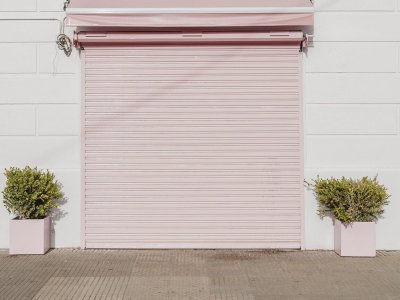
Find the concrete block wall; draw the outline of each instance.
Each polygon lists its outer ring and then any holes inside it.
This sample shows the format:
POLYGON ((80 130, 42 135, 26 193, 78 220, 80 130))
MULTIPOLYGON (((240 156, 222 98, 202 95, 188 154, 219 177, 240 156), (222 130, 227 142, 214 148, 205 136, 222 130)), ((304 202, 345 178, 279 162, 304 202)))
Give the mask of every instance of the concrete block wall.
MULTIPOLYGON (((306 178, 310 179, 318 174, 322 176, 351 176, 358 177, 379 174, 380 181, 387 185, 392 196, 392 201, 383 219, 378 223, 378 249, 400 249, 400 57, 400 0, 315 0, 316 13, 314 46, 304 54, 304 87, 306 178)), ((66 215, 55 223, 53 245, 57 247, 79 247, 80 233, 80 61, 76 50, 69 59, 58 51, 54 42, 59 30, 59 24, 54 21, 24 21, 12 20, 0 22, 0 170, 8 167, 29 165, 51 169, 63 185, 68 201, 62 208, 66 215)), ((63 19, 63 0, 1 0, 0 5, 0 19, 47 18, 63 19)), ((333 229, 331 219, 320 220, 316 213, 316 202, 311 192, 306 192, 306 248, 311 249, 333 249, 333 229)), ((8 248, 8 214, 0 204, 0 248, 8 248)), ((4 189, 4 177, 0 174, 0 190, 4 189)))
MULTIPOLYGON (((324 177, 334 177, 348 176, 357 177, 378 175, 380 181, 388 186, 392 198, 383 219, 379 221, 377 228, 377 246, 381 249, 400 249, 400 129, 399 125, 400 111, 400 0, 315 0, 316 13, 315 18, 314 47, 309 49, 304 60, 305 78, 304 96, 305 108, 306 179, 310 179, 319 174, 324 177)), ((317 204, 312 193, 306 192, 306 248, 311 249, 333 249, 333 228, 331 219, 320 220, 316 213, 317 204)))
MULTIPOLYGON (((76 50, 69 59, 56 48, 55 40, 59 32, 59 21, 45 21, 1 20, 0 25, 0 170, 12 166, 24 167, 26 165, 36 166, 54 171, 62 186, 68 200, 62 208, 65 215, 55 222, 53 246, 60 247, 79 247, 80 243, 80 84, 80 60, 76 50)), ((62 0, 1 0, 0 5, 0 19, 55 18, 62 20, 64 16, 62 0)), ((8 248, 8 228, 9 214, 0 204, 0 248, 8 248)), ((3 190, 5 179, 1 171, 0 180, 0 189, 3 190)))

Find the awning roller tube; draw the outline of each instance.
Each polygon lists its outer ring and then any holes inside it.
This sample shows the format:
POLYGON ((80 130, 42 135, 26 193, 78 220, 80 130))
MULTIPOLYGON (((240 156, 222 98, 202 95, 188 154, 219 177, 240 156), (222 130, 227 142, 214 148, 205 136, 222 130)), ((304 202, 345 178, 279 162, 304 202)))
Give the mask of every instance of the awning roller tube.
POLYGON ((87 32, 83 31, 75 34, 75 45, 80 47, 88 45, 105 44, 105 43, 113 45, 118 44, 162 43, 188 43, 192 42, 199 43, 219 43, 240 42, 263 43, 274 43, 297 44, 301 45, 304 40, 304 36, 301 31, 277 32, 250 32, 246 33, 242 32, 193 32, 193 31, 177 33, 177 32, 170 33, 154 32, 146 32, 142 33, 134 32, 87 32))

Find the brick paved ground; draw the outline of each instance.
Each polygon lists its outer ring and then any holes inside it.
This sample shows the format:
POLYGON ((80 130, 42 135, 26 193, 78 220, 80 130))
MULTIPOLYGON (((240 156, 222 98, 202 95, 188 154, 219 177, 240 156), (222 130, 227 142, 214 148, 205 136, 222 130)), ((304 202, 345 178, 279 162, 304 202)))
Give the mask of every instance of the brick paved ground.
POLYGON ((43 256, 8 256, 7 251, 0 251, 0 299, 144 299, 167 300, 171 299, 228 300, 301 299, 400 299, 400 252, 380 252, 377 258, 340 258, 331 252, 229 251, 178 250, 152 251, 120 250, 54 250, 43 256))

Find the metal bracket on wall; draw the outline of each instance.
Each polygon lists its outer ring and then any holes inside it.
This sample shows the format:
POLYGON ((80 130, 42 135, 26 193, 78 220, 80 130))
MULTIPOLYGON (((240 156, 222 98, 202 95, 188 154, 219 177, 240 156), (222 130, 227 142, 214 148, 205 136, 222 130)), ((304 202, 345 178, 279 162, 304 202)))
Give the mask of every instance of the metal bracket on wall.
POLYGON ((304 48, 313 47, 313 35, 311 35, 305 34, 303 39, 300 45, 300 52, 303 52, 304 50, 304 48))
POLYGON ((70 3, 70 0, 66 0, 64 3, 63 9, 65 12, 70 3))
POLYGON ((306 45, 304 46, 309 47, 314 47, 314 35, 312 35, 306 34, 305 37, 305 41, 306 45))
POLYGON ((75 31, 74 33, 73 44, 75 48, 79 50, 79 51, 84 50, 84 49, 83 45, 79 42, 78 37, 78 32, 75 31))

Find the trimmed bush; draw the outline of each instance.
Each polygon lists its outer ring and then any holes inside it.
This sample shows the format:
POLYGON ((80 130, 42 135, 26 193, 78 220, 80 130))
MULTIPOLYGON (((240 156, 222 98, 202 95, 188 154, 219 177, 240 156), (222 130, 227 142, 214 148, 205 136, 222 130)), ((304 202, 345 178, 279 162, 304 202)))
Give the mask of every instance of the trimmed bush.
POLYGON ((360 179, 348 179, 344 177, 340 179, 331 178, 329 179, 322 179, 318 176, 317 179, 305 183, 313 191, 319 203, 318 213, 322 218, 329 215, 345 224, 349 224, 355 222, 376 222, 384 212, 384 206, 389 204, 387 191, 386 187, 378 182, 377 177, 371 179, 367 177, 360 179))
POLYGON ((6 177, 6 186, 3 192, 4 204, 9 213, 16 215, 19 219, 41 219, 47 217, 52 209, 59 207, 59 202, 64 196, 61 190, 61 186, 55 179, 55 175, 47 170, 48 171, 43 171, 36 168, 25 167, 24 169, 14 168, 6 169, 4 173, 6 177))

